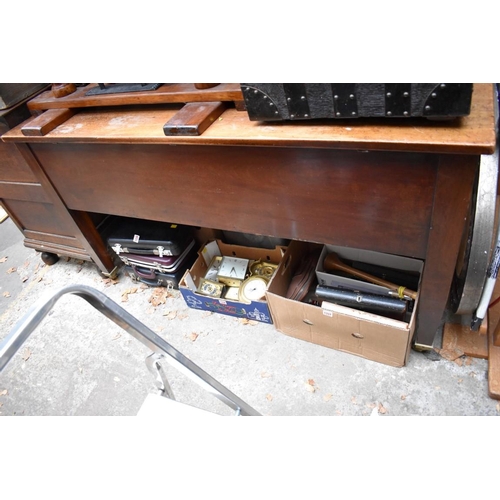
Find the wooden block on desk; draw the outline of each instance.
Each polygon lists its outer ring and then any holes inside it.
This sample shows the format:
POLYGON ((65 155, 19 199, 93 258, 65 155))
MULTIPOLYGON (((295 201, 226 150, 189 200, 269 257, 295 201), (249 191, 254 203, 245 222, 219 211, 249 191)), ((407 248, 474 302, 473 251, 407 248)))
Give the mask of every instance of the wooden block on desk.
POLYGON ((198 103, 187 103, 180 111, 175 114, 173 118, 166 123, 163 128, 166 136, 199 136, 221 115, 226 108, 226 104, 222 102, 202 102, 198 103))
POLYGON ((75 111, 71 109, 52 109, 47 111, 33 119, 21 128, 22 134, 25 136, 43 136, 51 131, 74 115, 75 111))
POLYGON ((207 89, 215 87, 220 84, 216 83, 195 83, 194 85, 196 89, 207 89))
POLYGON ((479 331, 473 331, 467 326, 460 324, 446 323, 444 327, 443 334, 442 351, 458 349, 468 356, 476 358, 488 359, 488 344, 487 327, 488 321, 486 317, 483 321, 479 331))

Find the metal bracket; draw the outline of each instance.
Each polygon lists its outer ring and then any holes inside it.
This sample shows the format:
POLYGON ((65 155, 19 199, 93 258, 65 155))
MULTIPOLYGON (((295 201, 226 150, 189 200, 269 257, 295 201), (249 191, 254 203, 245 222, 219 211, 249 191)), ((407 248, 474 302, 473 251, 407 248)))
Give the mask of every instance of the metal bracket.
POLYGON ((111 279, 115 279, 116 278, 118 274, 119 266, 115 266, 110 272, 102 272, 102 275, 106 277, 111 279))
POLYGON ((249 118, 263 120, 261 119, 272 120, 274 119, 279 120, 283 119, 278 109, 278 107, 269 96, 261 90, 253 87, 249 85, 243 84, 242 87, 243 94, 247 109, 249 113, 249 118), (249 111, 255 109, 255 116, 249 111), (256 115, 259 118, 255 118, 256 115))
POLYGON ((112 248, 115 252, 118 255, 123 252, 121 244, 117 243, 113 245, 112 248))
POLYGON ((473 85, 469 83, 455 84, 451 84, 439 83, 432 91, 429 95, 425 103, 422 115, 427 117, 438 116, 461 116, 467 114, 470 107, 470 90, 473 85), (469 96, 468 100, 463 98, 464 95, 469 96), (451 108, 449 103, 452 103, 451 108))
POLYGON ((160 361, 166 358, 160 353, 153 352, 153 353, 146 357, 145 361, 148 369, 153 375, 155 378, 155 384, 161 396, 163 396, 173 400, 175 399, 173 392, 167 378, 160 361))
POLYGON ((422 352, 432 351, 433 349, 433 347, 428 345, 419 343, 415 343, 413 346, 413 348, 415 351, 422 352))
POLYGON ((385 84, 385 112, 386 116, 399 117, 407 117, 411 116, 411 100, 412 84, 404 83, 392 83, 388 84, 385 84))
POLYGON ((292 120, 304 118, 308 118, 310 115, 309 105, 308 103, 305 84, 300 83, 289 84, 283 84, 283 88, 285 95, 290 118, 292 120))
POLYGON ((335 116, 337 118, 353 118, 358 116, 356 84, 352 83, 331 83, 333 99, 335 116))

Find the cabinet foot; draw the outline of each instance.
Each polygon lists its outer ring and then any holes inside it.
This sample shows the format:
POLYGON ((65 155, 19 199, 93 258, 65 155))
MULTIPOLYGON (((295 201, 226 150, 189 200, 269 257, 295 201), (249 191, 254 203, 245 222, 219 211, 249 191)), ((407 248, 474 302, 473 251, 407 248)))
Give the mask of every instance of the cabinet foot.
POLYGON ((109 272, 104 272, 100 270, 99 269, 99 273, 103 276, 107 278, 114 279, 116 279, 118 275, 119 267, 120 266, 115 266, 114 269, 109 272))
POLYGON ((415 351, 420 352, 426 352, 434 350, 432 349, 434 348, 430 345, 428 345, 420 343, 415 343, 412 347, 415 351))
POLYGON ((58 262, 59 258, 60 257, 56 254, 49 252, 42 252, 41 256, 41 260, 47 265, 49 266, 53 265, 58 262))

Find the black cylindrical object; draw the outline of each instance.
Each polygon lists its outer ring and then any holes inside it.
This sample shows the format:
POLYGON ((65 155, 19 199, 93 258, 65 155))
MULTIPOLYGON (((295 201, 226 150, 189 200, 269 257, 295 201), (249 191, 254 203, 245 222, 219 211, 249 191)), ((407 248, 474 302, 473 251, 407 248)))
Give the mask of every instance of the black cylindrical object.
POLYGON ((372 294, 355 292, 347 290, 318 285, 316 288, 316 296, 332 301, 338 304, 347 306, 386 312, 405 313, 407 305, 406 301, 396 298, 372 294))

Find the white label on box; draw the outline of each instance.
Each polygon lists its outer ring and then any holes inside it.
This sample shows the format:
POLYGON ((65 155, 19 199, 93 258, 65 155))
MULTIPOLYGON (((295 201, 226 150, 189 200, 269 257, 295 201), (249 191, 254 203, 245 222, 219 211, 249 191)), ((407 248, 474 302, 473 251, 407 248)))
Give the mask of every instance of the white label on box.
POLYGON ((135 243, 139 243, 140 237, 140 235, 135 234, 133 238, 133 242, 135 243))
POLYGON ((219 268, 221 263, 221 259, 218 259, 219 256, 217 256, 211 261, 210 266, 205 275, 205 279, 211 280, 213 281, 217 281, 217 276, 219 268))
POLYGON ((208 243, 203 249, 201 253, 204 259, 207 266, 208 268, 214 256, 221 256, 221 253, 216 241, 211 241, 213 242, 208 243))
POLYGON ((188 271, 185 276, 185 281, 187 285, 190 290, 195 291, 197 290, 197 288, 192 277, 190 273, 188 271))
POLYGON ((333 317, 333 313, 332 311, 324 310, 323 308, 322 312, 324 313, 322 314, 329 317, 333 317))

